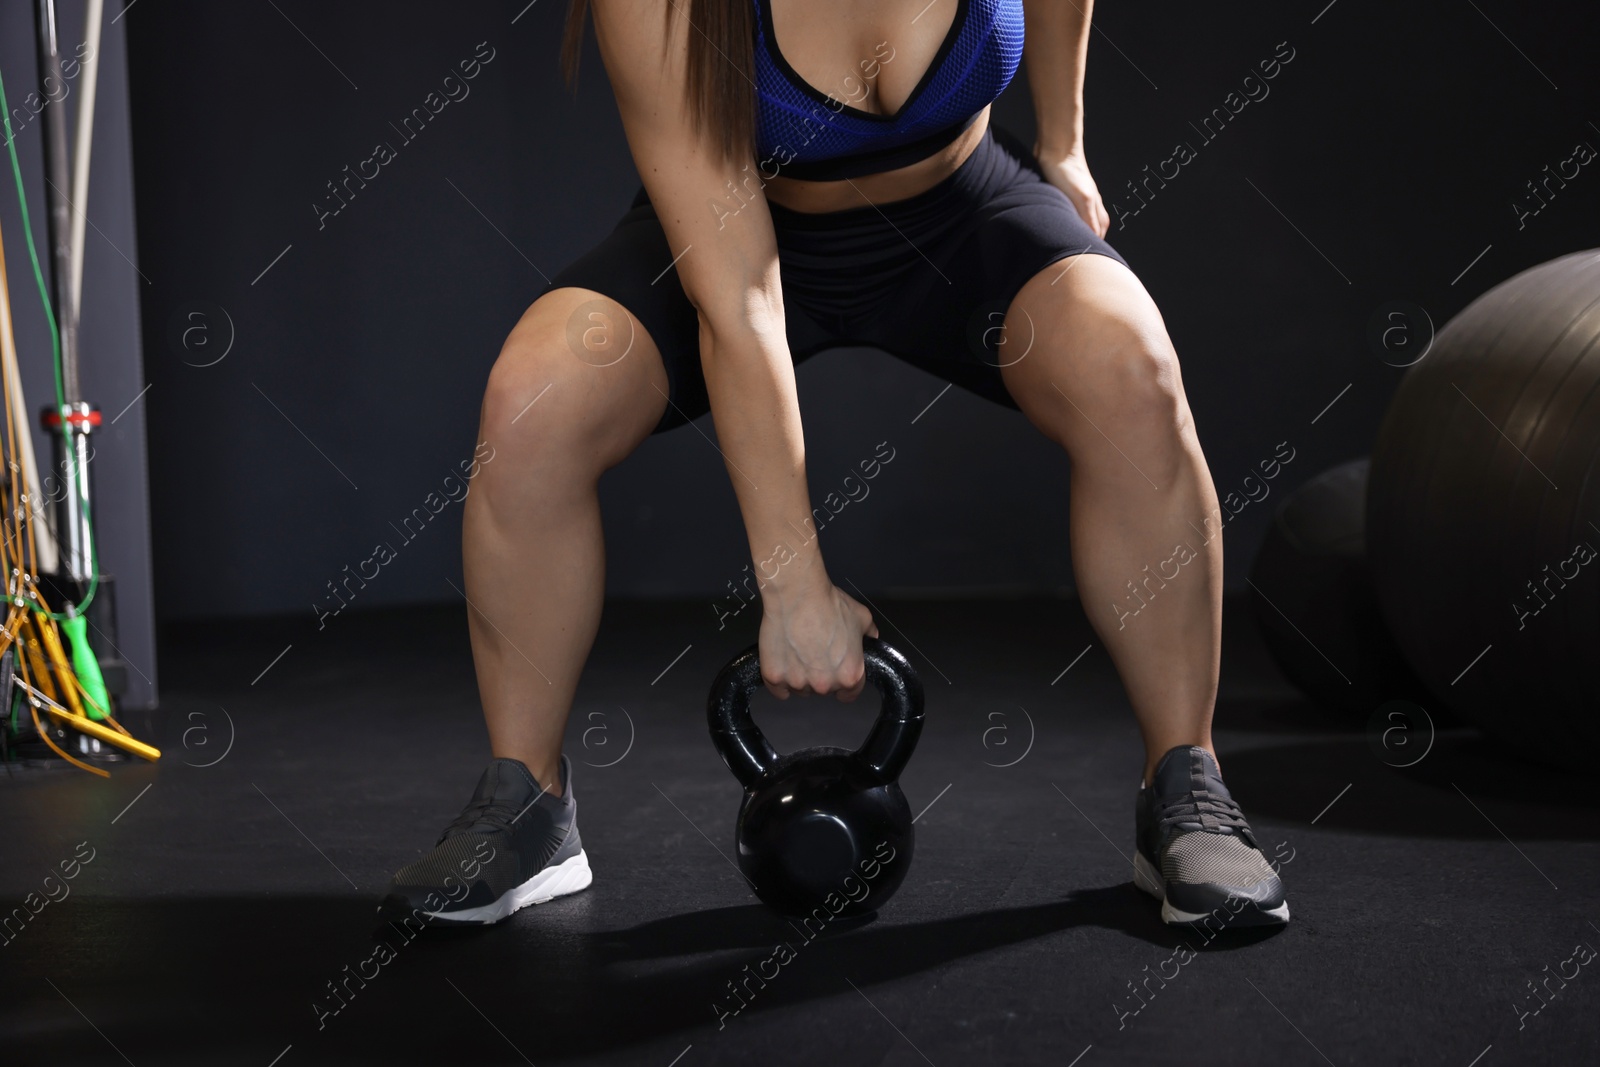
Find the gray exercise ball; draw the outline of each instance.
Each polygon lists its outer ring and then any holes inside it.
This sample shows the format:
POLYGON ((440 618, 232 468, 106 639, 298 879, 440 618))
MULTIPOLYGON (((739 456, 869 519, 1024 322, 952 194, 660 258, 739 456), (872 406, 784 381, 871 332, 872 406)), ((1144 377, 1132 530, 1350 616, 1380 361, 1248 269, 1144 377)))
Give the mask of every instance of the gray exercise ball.
POLYGON ((1391 700, 1423 701, 1426 694, 1385 625, 1370 574, 1366 551, 1365 514, 1370 461, 1365 457, 1323 471, 1282 498, 1250 571, 1251 600, 1262 639, 1285 677, 1320 709, 1340 718, 1365 722, 1378 707, 1391 700))
POLYGON ((1446 325, 1425 357, 1407 371, 1383 420, 1371 459, 1367 512, 1368 555, 1384 616, 1413 668, 1440 700, 1517 752, 1541 761, 1594 773, 1593 745, 1600 742, 1600 677, 1593 659, 1600 644, 1600 477, 1600 249, 1564 256, 1518 274, 1480 296, 1446 325))

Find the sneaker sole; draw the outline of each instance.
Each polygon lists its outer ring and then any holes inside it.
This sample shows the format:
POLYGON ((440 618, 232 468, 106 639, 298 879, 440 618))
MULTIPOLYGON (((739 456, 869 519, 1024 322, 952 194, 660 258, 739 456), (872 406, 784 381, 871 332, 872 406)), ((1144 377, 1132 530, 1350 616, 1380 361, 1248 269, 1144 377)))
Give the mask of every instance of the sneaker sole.
MULTIPOLYGON (((1162 902, 1161 917, 1168 925, 1193 925, 1212 917, 1215 913, 1190 913, 1176 908, 1166 899, 1166 881, 1142 853, 1136 852, 1134 862, 1135 883, 1139 888, 1162 902)), ((1226 925, 1236 927, 1288 924, 1290 916, 1287 901, 1275 908, 1264 908, 1254 905, 1233 915, 1226 925)))
POLYGON ((500 922, 523 907, 547 902, 557 897, 578 892, 592 884, 592 872, 585 853, 581 848, 576 855, 557 865, 545 868, 525 882, 509 891, 490 904, 472 908, 443 912, 422 912, 434 922, 444 925, 487 925, 500 922))

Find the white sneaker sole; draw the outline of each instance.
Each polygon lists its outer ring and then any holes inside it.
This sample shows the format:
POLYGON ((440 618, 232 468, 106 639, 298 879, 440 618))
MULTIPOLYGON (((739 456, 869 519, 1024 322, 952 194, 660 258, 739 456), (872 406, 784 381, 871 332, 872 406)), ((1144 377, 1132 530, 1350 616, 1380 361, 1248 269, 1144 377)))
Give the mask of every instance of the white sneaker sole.
POLYGON ((476 924, 492 924, 502 921, 518 910, 529 905, 545 903, 557 897, 578 892, 592 884, 592 872, 585 853, 581 848, 576 855, 555 866, 547 867, 525 882, 509 891, 491 904, 473 908, 443 912, 425 912, 429 917, 443 923, 476 924))
MULTIPOLYGON (((1167 899, 1165 879, 1142 854, 1136 851, 1134 861, 1134 880, 1138 887, 1162 902, 1162 920, 1168 924, 1192 924, 1207 918, 1214 913, 1190 913, 1173 907, 1167 899)), ((1284 923, 1289 922, 1289 907, 1286 901, 1275 908, 1257 908, 1258 913, 1284 923)))

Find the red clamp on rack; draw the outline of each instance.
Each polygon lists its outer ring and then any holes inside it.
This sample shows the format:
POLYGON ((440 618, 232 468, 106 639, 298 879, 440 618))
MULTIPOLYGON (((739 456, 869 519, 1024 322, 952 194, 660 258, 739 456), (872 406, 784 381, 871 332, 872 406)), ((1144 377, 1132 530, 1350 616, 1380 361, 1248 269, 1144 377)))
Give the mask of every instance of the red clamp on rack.
MULTIPOLYGON (((66 422, 74 428, 87 432, 90 428, 102 425, 102 416, 99 409, 81 402, 75 405, 67 405, 81 409, 70 413, 66 417, 66 422)), ((41 413, 42 424, 46 429, 55 430, 61 428, 63 420, 60 411, 54 408, 46 408, 41 413)))

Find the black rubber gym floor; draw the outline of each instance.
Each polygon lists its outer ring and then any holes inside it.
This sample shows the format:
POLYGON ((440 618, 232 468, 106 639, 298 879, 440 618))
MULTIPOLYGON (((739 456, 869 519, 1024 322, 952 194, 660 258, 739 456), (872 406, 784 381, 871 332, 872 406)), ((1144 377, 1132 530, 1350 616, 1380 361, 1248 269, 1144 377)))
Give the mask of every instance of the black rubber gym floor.
MULTIPOLYGON (((319 633, 303 618, 168 627, 163 640, 162 709, 127 724, 165 749, 160 765, 121 765, 108 782, 63 766, 13 768, 1 785, 0 898, 10 916, 0 948, 0 1063, 19 1064, 630 1064, 993 1064, 1572 1064, 1600 1062, 1600 975, 1586 966, 1600 942, 1600 792, 1592 783, 1507 759, 1469 728, 1441 725, 1420 762, 1402 771, 1382 762, 1365 726, 1322 719, 1287 687, 1264 656, 1245 602, 1229 598, 1217 738, 1223 771, 1287 884, 1294 922, 1279 932, 1206 937, 1170 931, 1131 879, 1133 801, 1141 764, 1138 737, 1110 662, 1074 603, 877 603, 880 628, 917 665, 928 693, 927 726, 903 784, 917 818, 915 863, 903 888, 874 921, 808 939, 756 903, 730 860, 738 790, 706 738, 704 700, 716 668, 755 637, 754 611, 719 632, 705 604, 609 604, 567 736, 582 831, 595 873, 594 886, 485 930, 406 932, 375 926, 374 903, 392 870, 424 851, 466 800, 487 756, 461 608, 343 614, 319 633), (731 991, 787 941, 793 958, 737 1001, 731 991)), ((756 715, 778 747, 859 741, 875 705, 775 701, 761 694, 756 715)))

